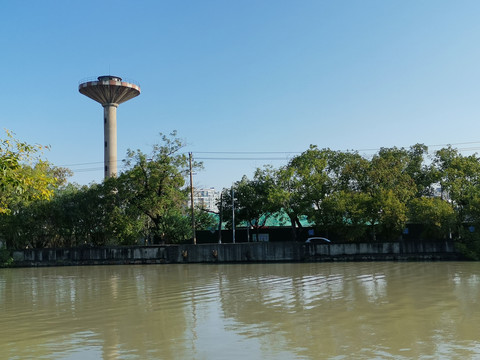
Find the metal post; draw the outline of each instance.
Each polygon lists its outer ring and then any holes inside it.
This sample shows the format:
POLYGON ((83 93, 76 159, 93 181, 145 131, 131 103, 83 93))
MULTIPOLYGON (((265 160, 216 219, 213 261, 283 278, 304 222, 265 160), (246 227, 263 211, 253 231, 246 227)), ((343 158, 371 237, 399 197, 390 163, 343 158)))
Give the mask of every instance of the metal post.
POLYGON ((218 236, 218 243, 221 244, 222 242, 222 229, 223 211, 223 189, 220 195, 220 200, 219 217, 218 236))
POLYGON ((190 178, 190 182, 191 202, 191 210, 192 222, 193 240, 193 244, 196 244, 196 234, 195 225, 194 206, 194 196, 193 181, 192 162, 192 154, 193 153, 189 152, 189 160, 190 178))
POLYGON ((234 188, 232 184, 232 235, 233 243, 235 243, 235 215, 234 198, 234 188))

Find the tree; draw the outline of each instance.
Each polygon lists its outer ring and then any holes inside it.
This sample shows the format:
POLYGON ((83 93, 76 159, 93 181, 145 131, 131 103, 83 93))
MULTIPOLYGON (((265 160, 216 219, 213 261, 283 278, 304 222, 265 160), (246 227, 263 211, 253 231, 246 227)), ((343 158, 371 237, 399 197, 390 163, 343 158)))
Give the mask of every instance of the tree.
MULTIPOLYGON (((24 174, 28 185, 31 178, 36 181, 32 188, 24 188, 32 193, 27 198, 24 191, 9 197, 9 207, 10 215, 0 223, 2 232, 15 247, 38 247, 123 244, 143 243, 148 240, 157 243, 182 241, 191 236, 190 215, 187 211, 186 189, 184 178, 188 171, 186 156, 178 152, 184 146, 172 133, 170 137, 162 136, 162 144, 154 146, 151 154, 147 155, 139 150, 135 151, 129 150, 125 162, 127 169, 117 178, 112 177, 99 184, 79 187, 72 185, 57 189, 49 198, 45 192, 38 196, 33 190, 45 188, 52 174, 62 174, 58 168, 46 168, 47 162, 37 162, 34 166, 20 165, 10 167, 17 171, 15 175, 24 174)), ((198 217, 201 221, 200 226, 210 226, 212 218, 198 217)), ((199 168, 202 164, 194 163, 194 168, 199 168)), ((60 177, 55 177, 57 184, 60 184, 60 177)))
POLYGON ((143 225, 142 219, 129 207, 125 199, 117 188, 117 182, 115 178, 109 178, 100 184, 92 184, 88 187, 84 186, 74 191, 70 194, 66 194, 60 198, 59 204, 60 208, 69 209, 69 214, 65 217, 61 217, 65 224, 70 223, 73 233, 71 239, 71 243, 77 245, 84 245, 84 244, 96 246, 111 245, 131 245, 139 242, 142 237, 143 225))
POLYGON ((355 198, 356 191, 353 173, 363 159, 357 153, 334 151, 327 149, 321 150, 312 145, 309 150, 292 159, 287 166, 279 169, 276 174, 276 183, 271 196, 280 206, 290 219, 293 239, 297 239, 297 229, 302 227, 299 220, 302 215, 308 215, 309 219, 316 224, 318 231, 329 237, 334 233, 339 235, 352 234, 353 217, 355 210, 349 210, 354 204, 351 200, 355 198))
POLYGON ((64 183, 70 172, 65 169, 52 167, 48 162, 40 158, 42 149, 49 148, 39 145, 32 145, 16 140, 11 132, 6 131, 6 138, 0 140, 0 213, 10 213, 14 205, 24 201, 40 200, 44 199, 47 200, 52 197, 56 188, 64 183))
POLYGON ((273 175, 273 184, 270 188, 268 195, 268 199, 278 211, 284 211, 290 220, 293 242, 297 240, 299 235, 297 229, 302 228, 300 217, 305 214, 305 210, 309 206, 305 204, 301 183, 295 175, 295 169, 293 166, 287 165, 275 171, 273 175))
POLYGON ((319 149, 315 146, 311 145, 309 149, 304 152, 300 155, 295 157, 289 162, 288 167, 289 180, 296 193, 295 202, 299 210, 318 226, 320 230, 328 236, 328 231, 331 224, 329 218, 329 214, 325 212, 322 206, 323 202, 333 191, 332 180, 329 176, 328 171, 328 160, 332 153, 331 149, 319 149))
POLYGON ((327 149, 319 149, 315 146, 311 146, 308 150, 291 160, 286 168, 282 170, 283 178, 283 183, 293 190, 289 197, 288 192, 284 192, 283 199, 287 199, 293 205, 290 209, 291 219, 298 218, 300 214, 306 215, 316 225, 318 232, 328 237, 332 235, 340 236, 352 240, 364 232, 365 224, 368 220, 365 214, 365 196, 362 192, 361 184, 367 172, 369 162, 354 152, 344 152, 327 149))
MULTIPOLYGON (((218 220, 214 214, 218 215, 218 212, 210 211, 200 207, 195 207, 194 211, 195 221, 195 226, 196 230, 210 230, 215 229, 218 225, 218 220)), ((189 219, 191 225, 191 214, 189 219)), ((192 210, 189 210, 190 215, 192 210)))
POLYGON ((423 225, 424 229, 422 236, 427 239, 447 239, 451 233, 457 222, 456 215, 452 204, 445 200, 438 198, 428 197, 414 198, 410 204, 410 211, 409 220, 414 223, 418 223, 423 225))
POLYGON ((40 145, 30 145, 15 139, 12 133, 6 131, 6 138, 0 141, 0 169, 1 173, 0 180, 0 232, 6 241, 7 247, 20 247, 26 241, 19 241, 24 233, 33 233, 35 229, 45 235, 46 230, 39 225, 42 221, 36 221, 37 217, 43 220, 44 214, 39 213, 44 205, 39 204, 51 200, 58 188, 65 184, 67 177, 71 174, 70 170, 53 166, 41 158, 42 150, 46 148, 40 145))
MULTIPOLYGON (((151 238, 154 243, 176 242, 184 240, 191 236, 191 228, 186 206, 188 193, 185 183, 185 178, 189 170, 187 156, 178 152, 184 145, 176 136, 174 131, 169 137, 161 134, 162 144, 153 145, 152 152, 148 155, 139 150, 128 150, 127 157, 124 163, 127 169, 116 180, 116 188, 119 194, 124 200, 125 206, 130 208, 131 216, 144 218, 147 238, 151 238)), ((193 169, 201 168, 202 163, 194 162, 193 169)))
POLYGON ((222 193, 222 204, 218 204, 223 208, 222 217, 226 222, 228 227, 232 227, 233 206, 235 210, 235 219, 236 223, 245 222, 248 227, 251 227, 257 231, 257 236, 260 229, 265 226, 268 219, 273 215, 280 210, 270 199, 269 196, 274 185, 273 170, 269 167, 255 170, 254 178, 250 180, 244 175, 240 181, 235 182, 233 186, 234 204, 232 206, 232 189, 224 189, 222 193))
POLYGON ((365 200, 366 217, 371 225, 373 241, 377 239, 377 234, 383 235, 383 239, 388 240, 400 235, 405 225, 408 218, 408 202, 415 196, 417 189, 414 181, 407 171, 409 163, 409 155, 407 151, 403 149, 399 149, 395 148, 383 148, 374 156, 361 176, 359 181, 360 189, 366 196, 365 200))
POLYGON ((438 181, 440 185, 442 196, 452 202, 459 216, 459 222, 469 221, 472 215, 471 211, 475 208, 474 204, 480 196, 480 159, 475 155, 463 156, 455 149, 448 147, 436 152, 434 162, 438 175, 438 181))
POLYGON ((434 191, 433 186, 438 180, 438 172, 433 163, 426 164, 425 159, 428 153, 428 146, 421 144, 415 144, 407 151, 408 161, 405 170, 407 174, 411 177, 416 185, 416 193, 415 197, 429 196, 433 196, 434 191))
POLYGON ((454 227, 454 234, 458 239, 458 248, 468 257, 474 259, 480 258, 480 236, 478 230, 480 227, 480 158, 475 154, 467 156, 460 155, 459 151, 451 147, 447 147, 439 150, 435 153, 434 164, 437 171, 438 179, 441 189, 441 195, 443 199, 449 202, 454 209, 456 214, 456 223, 454 227), (471 232, 469 229, 475 229, 471 232))

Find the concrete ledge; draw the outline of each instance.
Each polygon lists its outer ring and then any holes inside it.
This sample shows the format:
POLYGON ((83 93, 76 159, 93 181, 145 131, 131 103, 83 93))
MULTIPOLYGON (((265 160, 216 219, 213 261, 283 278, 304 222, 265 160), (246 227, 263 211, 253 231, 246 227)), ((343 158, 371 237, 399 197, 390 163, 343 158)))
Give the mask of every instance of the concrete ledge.
POLYGON ((406 243, 402 242, 382 243, 346 243, 324 244, 310 244, 290 242, 262 242, 256 243, 184 245, 134 246, 118 247, 90 247, 51 249, 29 249, 13 252, 14 266, 50 266, 73 265, 128 264, 163 264, 186 263, 225 263, 248 262, 304 262, 327 261, 383 261, 428 260, 457 260, 461 258, 460 254, 456 252, 453 242, 424 242, 406 243))

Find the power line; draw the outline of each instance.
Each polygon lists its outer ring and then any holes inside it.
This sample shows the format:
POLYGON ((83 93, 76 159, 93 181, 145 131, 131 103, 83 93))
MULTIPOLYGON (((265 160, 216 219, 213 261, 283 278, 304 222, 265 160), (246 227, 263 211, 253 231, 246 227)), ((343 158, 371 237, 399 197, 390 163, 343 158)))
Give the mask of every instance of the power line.
POLYGON ((209 151, 205 152, 201 151, 197 151, 194 153, 199 154, 299 154, 302 152, 298 152, 278 151, 270 151, 266 152, 260 151, 209 151))
POLYGON ((102 161, 98 161, 100 162, 93 162, 81 163, 71 164, 67 164, 57 165, 60 167, 77 166, 90 165, 96 164, 100 164, 104 162, 102 161))
POLYGON ((250 160, 285 160, 288 158, 282 157, 263 158, 253 157, 195 157, 196 160, 243 160, 241 161, 250 160))
POLYGON ((429 147, 437 147, 450 146, 463 145, 476 144, 480 144, 480 142, 476 141, 474 142, 465 142, 459 143, 445 144, 427 145, 429 147))
POLYGON ((97 167, 95 168, 91 168, 79 169, 75 169, 77 170, 71 169, 71 170, 76 173, 83 172, 87 172, 103 170, 105 168, 101 167, 97 167))
MULTIPOLYGON (((284 154, 284 157, 207 157, 195 157, 196 160, 207 160, 230 161, 276 161, 289 160, 289 156, 296 154, 300 154, 303 152, 293 151, 198 151, 194 154, 210 154, 241 155, 255 155, 284 154)), ((480 144, 480 141, 473 141, 471 142, 463 142, 448 144, 443 144, 425 145, 429 148, 434 147, 440 147, 464 145, 480 144)), ((97 161, 95 162, 90 162, 67 164, 57 165, 60 167, 71 167, 91 165, 103 164, 103 161, 97 161)), ((99 171, 103 169, 103 167, 90 167, 88 168, 73 169, 71 170, 77 173, 84 172, 99 171)), ((367 148, 363 149, 339 150, 346 152, 357 152, 361 153, 364 152, 379 151, 381 148, 367 148)), ((456 149, 461 152, 464 151, 480 151, 480 146, 470 146, 456 149)), ((123 160, 116 160, 119 162, 123 160)))

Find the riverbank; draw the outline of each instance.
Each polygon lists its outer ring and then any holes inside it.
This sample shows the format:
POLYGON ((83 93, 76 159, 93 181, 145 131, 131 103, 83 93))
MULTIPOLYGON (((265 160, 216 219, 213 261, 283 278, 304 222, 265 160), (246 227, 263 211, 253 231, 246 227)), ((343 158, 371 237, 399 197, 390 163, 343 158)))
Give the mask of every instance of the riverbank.
POLYGON ((441 242, 407 242, 311 244, 288 242, 263 242, 230 244, 172 245, 109 247, 87 247, 52 249, 29 249, 13 252, 13 267, 92 265, 136 264, 214 263, 282 262, 353 261, 367 261, 458 260, 462 257, 455 249, 454 243, 449 241, 441 242))

